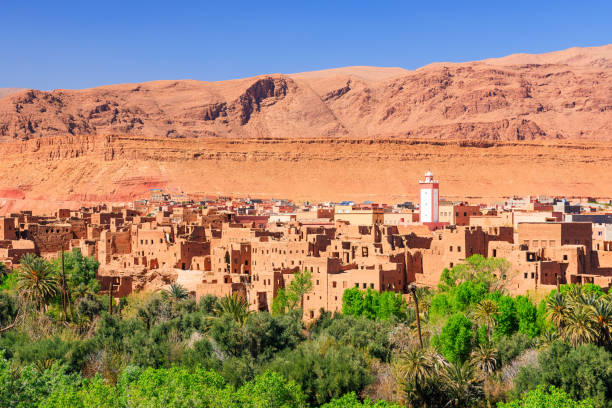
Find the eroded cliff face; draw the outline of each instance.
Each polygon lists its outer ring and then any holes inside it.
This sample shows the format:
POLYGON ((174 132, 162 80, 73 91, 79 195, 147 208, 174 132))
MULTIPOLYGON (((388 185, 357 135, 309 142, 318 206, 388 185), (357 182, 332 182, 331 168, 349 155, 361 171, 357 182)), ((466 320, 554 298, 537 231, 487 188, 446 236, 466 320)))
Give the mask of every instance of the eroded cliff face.
POLYGON ((441 194, 445 197, 488 203, 513 194, 539 194, 608 197, 612 189, 609 173, 612 143, 595 143, 588 146, 574 142, 518 142, 453 140, 409 140, 405 138, 226 139, 196 138, 174 139, 137 137, 129 135, 107 136, 70 136, 6 143, 0 146, 3 159, 0 163, 0 212, 7 212, 22 208, 48 210, 61 206, 73 207, 100 201, 125 201, 147 197, 151 188, 163 188, 170 191, 197 195, 214 194, 260 197, 286 197, 298 200, 374 200, 380 202, 395 202, 417 199, 418 182, 425 170, 432 170, 441 181, 441 194))

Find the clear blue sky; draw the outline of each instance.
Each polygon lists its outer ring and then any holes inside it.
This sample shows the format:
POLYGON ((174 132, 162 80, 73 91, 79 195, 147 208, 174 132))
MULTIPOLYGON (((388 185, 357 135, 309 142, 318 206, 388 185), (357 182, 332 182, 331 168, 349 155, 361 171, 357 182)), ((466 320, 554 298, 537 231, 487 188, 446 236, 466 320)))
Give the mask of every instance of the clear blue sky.
POLYGON ((579 46, 595 46, 612 43, 612 1, 459 1, 448 2, 378 1, 274 1, 268 2, 214 1, 185 2, 177 1, 34 1, 2 0, 0 6, 0 87, 28 87, 42 89, 67 88, 83 88, 107 84, 167 79, 222 80, 275 72, 289 73, 353 65, 396 66, 413 69, 435 61, 468 61, 522 52, 539 53, 579 46))

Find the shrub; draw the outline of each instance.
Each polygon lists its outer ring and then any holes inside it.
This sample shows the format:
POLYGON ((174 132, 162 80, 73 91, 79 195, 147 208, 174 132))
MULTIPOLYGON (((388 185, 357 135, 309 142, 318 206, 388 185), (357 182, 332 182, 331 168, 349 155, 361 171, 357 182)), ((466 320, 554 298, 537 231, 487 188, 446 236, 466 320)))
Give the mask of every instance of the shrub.
POLYGON ((472 331, 473 323, 464 315, 459 313, 452 316, 443 327, 439 336, 433 338, 433 342, 435 347, 439 349, 442 355, 450 362, 463 362, 467 360, 474 344, 472 331))
POLYGON ((521 369, 515 380, 515 393, 521 394, 536 387, 540 384, 547 386, 555 386, 560 388, 572 398, 578 400, 591 398, 595 407, 612 407, 612 354, 601 347, 589 344, 573 348, 563 343, 554 342, 546 352, 541 353, 538 359, 539 367, 521 369))

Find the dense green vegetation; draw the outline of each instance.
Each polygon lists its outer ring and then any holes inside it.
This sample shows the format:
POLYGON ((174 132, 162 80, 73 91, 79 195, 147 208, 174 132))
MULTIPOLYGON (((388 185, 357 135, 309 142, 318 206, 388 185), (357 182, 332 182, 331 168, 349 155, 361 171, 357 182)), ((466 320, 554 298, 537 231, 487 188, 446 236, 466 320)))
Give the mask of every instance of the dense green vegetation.
POLYGON ((475 256, 443 273, 439 287, 433 290, 420 288, 415 292, 419 303, 418 317, 413 298, 392 293, 349 289, 344 292, 342 313, 324 313, 308 326, 301 321, 303 296, 313 290, 309 271, 301 273, 274 299, 273 313, 249 311, 247 302, 236 296, 220 298, 205 296, 197 302, 178 284, 158 293, 133 294, 114 305, 110 315, 108 295, 99 295, 95 261, 75 251, 65 254, 63 274, 60 260, 47 261, 31 256, 24 257, 22 268, 11 273, 0 270, 0 407, 348 407, 492 407, 612 407, 612 304, 609 296, 594 285, 565 285, 536 302, 529 296, 509 296, 504 289, 511 269, 506 261, 475 256), (421 327, 423 347, 419 344, 416 327, 417 317, 421 327))

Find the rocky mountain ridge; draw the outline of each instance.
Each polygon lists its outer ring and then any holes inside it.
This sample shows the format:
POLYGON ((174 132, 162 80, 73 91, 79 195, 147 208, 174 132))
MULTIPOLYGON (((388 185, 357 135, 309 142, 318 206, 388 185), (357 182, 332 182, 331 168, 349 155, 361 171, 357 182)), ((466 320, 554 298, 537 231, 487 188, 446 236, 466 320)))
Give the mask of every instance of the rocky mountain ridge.
POLYGON ((187 138, 217 137, 230 138, 404 137, 422 139, 530 140, 555 139, 612 140, 612 45, 602 47, 576 48, 548 54, 534 55, 522 54, 470 63, 437 63, 412 71, 395 68, 353 67, 288 75, 275 74, 230 81, 212 82, 185 80, 116 85, 81 90, 21 91, 0 98, 0 142, 67 135, 129 134, 152 137, 187 138))

